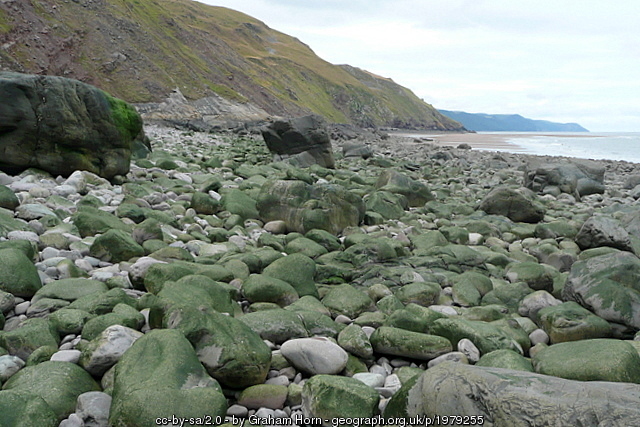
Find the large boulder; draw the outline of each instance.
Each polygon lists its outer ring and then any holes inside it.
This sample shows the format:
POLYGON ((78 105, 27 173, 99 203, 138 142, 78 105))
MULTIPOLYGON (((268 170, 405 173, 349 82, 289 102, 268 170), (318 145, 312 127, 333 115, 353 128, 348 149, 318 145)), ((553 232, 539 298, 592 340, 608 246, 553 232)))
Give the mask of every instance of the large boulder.
POLYGON ((479 205, 479 209, 486 212, 487 214, 500 215, 507 217, 513 221, 517 222, 536 223, 540 221, 544 218, 545 210, 539 201, 536 200, 535 194, 525 188, 515 189, 504 187, 496 187, 486 195, 479 205))
POLYGON ((382 172, 376 183, 376 188, 380 190, 404 195, 408 201, 410 207, 418 207, 423 206, 426 202, 436 199, 425 183, 413 179, 396 171, 388 170, 382 172))
POLYGON ((638 279, 640 275, 640 258, 628 252, 616 252, 611 253, 586 259, 574 263, 562 293, 563 299, 567 301, 575 301, 607 321, 622 324, 635 329, 640 328, 640 283, 638 279))
POLYGON ((312 115, 284 120, 277 120, 262 128, 261 132, 267 146, 277 160, 289 159, 295 166, 306 167, 317 164, 323 167, 334 168, 335 162, 333 156, 329 132, 323 118, 316 115, 312 115))
POLYGON ((603 165, 594 161, 580 159, 546 162, 540 159, 535 159, 527 164, 525 174, 525 180, 524 185, 536 192, 550 192, 548 193, 561 192, 568 193, 579 197, 591 194, 601 194, 605 192, 604 179, 605 169, 603 165))
POLYGON ((535 425, 554 426, 566 425, 601 426, 617 426, 640 425, 640 386, 636 384, 626 384, 606 382, 581 382, 516 370, 474 366, 458 363, 445 362, 429 369, 416 380, 406 384, 392 399, 385 410, 384 417, 411 417, 438 414, 468 416, 469 423, 475 416, 476 423, 493 426, 528 426, 535 420, 535 425))
POLYGON ((276 180, 267 182, 262 186, 258 197, 257 206, 261 219, 265 221, 281 220, 285 221, 288 230, 303 233, 315 229, 320 229, 336 234, 340 233, 343 229, 349 226, 356 226, 364 219, 365 207, 361 197, 339 185, 331 184, 321 184, 309 185, 303 181, 293 180, 276 180))
POLYGON ((633 252, 632 244, 629 233, 623 227, 621 223, 617 220, 607 216, 597 215, 591 217, 585 222, 576 236, 575 241, 582 250, 605 246, 627 251, 633 252))
POLYGON ((75 80, 59 77, 21 74, 12 72, 1 72, 0 80, 0 150, 4 154, 0 160, 0 170, 12 174, 16 174, 33 167, 58 175, 68 176, 77 170, 86 170, 110 179, 117 175, 125 175, 129 170, 134 141, 142 135, 142 120, 133 107, 93 86, 75 80))
POLYGON ((124 354, 116 366, 109 425, 127 426, 142 425, 153 425, 158 417, 184 417, 188 418, 223 417, 227 410, 226 400, 217 381, 210 377, 198 359, 192 346, 182 333, 176 330, 163 329, 151 331, 136 341, 124 354))

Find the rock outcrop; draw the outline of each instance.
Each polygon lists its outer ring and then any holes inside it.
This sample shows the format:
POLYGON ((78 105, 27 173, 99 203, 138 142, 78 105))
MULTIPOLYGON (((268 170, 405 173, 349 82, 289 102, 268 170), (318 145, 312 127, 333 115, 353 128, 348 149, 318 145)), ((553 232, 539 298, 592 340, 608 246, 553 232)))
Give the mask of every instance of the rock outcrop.
POLYGON ((77 170, 87 170, 109 179, 117 175, 125 175, 129 170, 132 151, 136 138, 141 138, 142 122, 135 109, 122 100, 115 98, 95 87, 75 80, 59 77, 41 76, 2 72, 0 78, 0 170, 12 174, 16 174, 33 167, 58 175, 68 176, 77 170))

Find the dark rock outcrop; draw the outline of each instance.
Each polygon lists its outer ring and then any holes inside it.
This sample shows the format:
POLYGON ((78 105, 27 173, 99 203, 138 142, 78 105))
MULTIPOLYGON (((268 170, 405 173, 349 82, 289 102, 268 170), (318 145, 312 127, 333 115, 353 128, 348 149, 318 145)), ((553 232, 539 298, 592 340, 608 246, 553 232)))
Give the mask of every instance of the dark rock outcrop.
POLYGON ((317 164, 323 167, 334 168, 335 164, 327 124, 321 116, 311 115, 285 120, 277 120, 262 128, 261 132, 267 146, 279 161, 287 159, 294 164, 301 167, 306 167, 317 164))
POLYGON ((87 170, 109 179, 117 175, 125 175, 129 170, 134 140, 141 140, 142 122, 135 109, 122 100, 112 97, 98 88, 75 80, 59 77, 41 76, 4 72, 0 74, 0 162, 0 170, 14 175, 32 167, 42 169, 54 175, 68 176, 76 170, 87 170))

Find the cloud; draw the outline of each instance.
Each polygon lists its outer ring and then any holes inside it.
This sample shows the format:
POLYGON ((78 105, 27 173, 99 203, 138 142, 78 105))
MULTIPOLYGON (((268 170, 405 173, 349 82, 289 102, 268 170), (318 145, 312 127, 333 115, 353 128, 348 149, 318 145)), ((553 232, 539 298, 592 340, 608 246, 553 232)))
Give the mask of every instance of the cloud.
POLYGON ((208 0, 204 3, 226 6, 254 16, 273 28, 296 37, 311 47, 318 55, 332 63, 347 63, 393 79, 437 107, 494 113, 517 113, 534 118, 578 122, 594 130, 640 130, 640 116, 633 113, 640 95, 637 72, 640 68, 640 27, 636 22, 640 12, 640 2, 636 0, 605 2, 598 0, 540 0, 533 2, 522 0, 351 0, 208 0))

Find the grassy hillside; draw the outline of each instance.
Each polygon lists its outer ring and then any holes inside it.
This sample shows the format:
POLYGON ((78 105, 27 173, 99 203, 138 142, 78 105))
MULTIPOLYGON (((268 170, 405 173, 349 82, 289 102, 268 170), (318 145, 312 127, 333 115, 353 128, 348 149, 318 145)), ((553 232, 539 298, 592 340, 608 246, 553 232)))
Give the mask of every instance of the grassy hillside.
POLYGON ((297 115, 312 112, 324 115, 329 121, 378 126, 405 126, 442 129, 460 129, 459 124, 443 116, 410 92, 392 82, 349 67, 338 67, 319 58, 308 46, 296 39, 267 27, 264 23, 242 13, 189 0, 77 0, 66 2, 50 0, 16 0, 0 4, 0 69, 71 77, 94 84, 117 96, 134 103, 158 102, 177 87, 189 99, 193 100, 216 94, 236 102, 250 102, 275 115, 297 115), (362 78, 380 80, 377 85, 370 85, 362 78))

